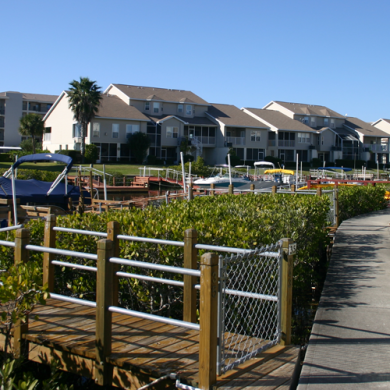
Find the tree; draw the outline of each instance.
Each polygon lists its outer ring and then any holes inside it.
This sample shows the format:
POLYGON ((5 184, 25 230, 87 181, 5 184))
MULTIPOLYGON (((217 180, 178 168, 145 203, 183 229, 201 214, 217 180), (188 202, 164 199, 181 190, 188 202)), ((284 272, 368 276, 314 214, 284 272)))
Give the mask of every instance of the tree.
POLYGON ((31 113, 26 115, 20 119, 20 123, 19 132, 21 135, 31 137, 32 145, 32 151, 35 155, 35 137, 43 136, 44 127, 44 123, 40 115, 33 113, 31 113))
POLYGON ((149 148, 150 144, 150 140, 147 134, 140 132, 136 132, 132 134, 131 134, 128 139, 128 143, 131 154, 135 159, 137 163, 142 163, 143 161, 146 156, 147 149, 149 148))
POLYGON ((85 138, 88 125, 95 116, 97 114, 102 97, 101 88, 97 86, 96 81, 92 81, 86 77, 80 77, 80 81, 74 80, 70 83, 71 87, 68 92, 69 100, 69 107, 73 112, 74 118, 80 125, 81 150, 82 162, 84 162, 85 148, 85 138))

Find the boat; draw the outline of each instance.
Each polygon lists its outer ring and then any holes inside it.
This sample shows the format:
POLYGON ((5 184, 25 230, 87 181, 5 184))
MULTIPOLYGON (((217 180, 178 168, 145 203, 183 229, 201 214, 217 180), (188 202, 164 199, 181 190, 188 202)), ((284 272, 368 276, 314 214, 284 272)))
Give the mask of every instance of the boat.
POLYGON ((0 176, 0 198, 7 199, 13 199, 18 198, 21 205, 49 205, 58 206, 67 209, 69 200, 78 201, 80 194, 80 190, 78 186, 68 185, 67 180, 67 175, 73 164, 72 158, 64 155, 48 153, 35 154, 24 156, 18 159, 3 176, 0 176), (24 163, 35 163, 38 162, 54 162, 66 164, 65 168, 53 182, 40 181, 35 179, 21 180, 16 178, 16 171, 19 166, 24 163))
POLYGON ((275 169, 275 165, 271 162, 265 161, 259 161, 254 163, 255 172, 254 173, 254 180, 259 181, 273 181, 273 176, 271 175, 267 175, 265 174, 265 170, 271 169, 275 169))
POLYGON ((295 176, 294 178, 295 173, 293 170, 281 169, 269 169, 264 172, 264 173, 273 176, 273 180, 278 183, 281 184, 295 184, 295 176))
POLYGON ((236 188, 251 183, 250 179, 247 175, 243 175, 235 171, 230 171, 231 173, 229 175, 229 168, 230 168, 228 164, 219 164, 215 166, 215 167, 211 176, 207 178, 202 178, 194 181, 193 184, 199 187, 210 187, 213 183, 217 189, 217 187, 227 188, 231 184, 236 188))

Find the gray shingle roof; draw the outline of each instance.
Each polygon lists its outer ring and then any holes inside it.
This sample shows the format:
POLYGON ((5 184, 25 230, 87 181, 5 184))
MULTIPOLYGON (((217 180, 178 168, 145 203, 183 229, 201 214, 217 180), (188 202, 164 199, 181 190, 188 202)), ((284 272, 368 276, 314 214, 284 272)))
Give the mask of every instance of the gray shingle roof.
POLYGON ((154 116, 148 115, 148 116, 153 122, 157 122, 162 120, 167 119, 174 117, 175 117, 181 120, 186 123, 193 125, 213 126, 217 126, 216 124, 209 119, 205 117, 196 117, 190 118, 184 117, 177 115, 168 115, 154 116))
POLYGON ((344 118, 344 116, 324 106, 317 105, 313 105, 297 103, 293 103, 278 101, 274 102, 288 109, 296 114, 305 115, 311 115, 331 117, 340 118, 344 118))
POLYGON ((244 108, 257 116, 261 119, 269 123, 275 127, 280 130, 299 131, 312 132, 316 132, 316 129, 314 129, 297 120, 292 119, 278 111, 264 109, 248 108, 244 108))
POLYGON ((208 110, 208 114, 214 118, 228 126, 240 127, 255 128, 264 128, 269 129, 269 126, 258 120, 252 117, 233 105, 221 104, 213 104, 208 110))
POLYGON ((23 93, 23 98, 24 100, 42 102, 46 102, 53 103, 57 100, 58 96, 59 95, 53 95, 37 94, 23 93))
POLYGON ((359 119, 354 117, 347 117, 344 125, 348 128, 352 128, 352 129, 361 133, 364 135, 369 136, 374 136, 378 137, 389 138, 390 136, 389 134, 371 125, 370 124, 359 119))
POLYGON ((195 104, 200 104, 209 105, 209 103, 199 97, 190 91, 158 88, 137 86, 118 84, 113 84, 113 85, 132 99, 145 100, 154 100, 170 102, 184 103, 189 102, 195 104))
POLYGON ((119 98, 117 96, 109 95, 102 95, 102 99, 100 103, 99 110, 96 117, 115 118, 122 119, 132 119, 136 120, 149 121, 149 118, 137 109, 136 108, 125 103, 119 98))

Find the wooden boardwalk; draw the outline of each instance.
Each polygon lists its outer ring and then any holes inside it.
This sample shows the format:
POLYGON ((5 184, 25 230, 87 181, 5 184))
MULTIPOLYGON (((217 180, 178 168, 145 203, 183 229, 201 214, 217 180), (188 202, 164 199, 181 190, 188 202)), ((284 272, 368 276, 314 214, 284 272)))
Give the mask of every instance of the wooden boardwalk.
MULTIPOLYGON (((170 373, 179 373, 181 382, 198 387, 199 351, 199 332, 179 327, 113 313, 112 326, 112 352, 105 363, 113 367, 113 386, 136 389, 160 377, 170 373)), ((28 342, 28 359, 42 363, 48 363, 55 358, 61 362, 63 370, 94 378, 95 362, 96 319, 95 309, 75 304, 49 299, 46 306, 39 306, 33 311, 39 319, 30 319, 28 332, 23 336, 28 342)), ((276 346, 218 378, 217 387, 223 389, 288 389, 298 354, 298 347, 290 347, 276 346)))

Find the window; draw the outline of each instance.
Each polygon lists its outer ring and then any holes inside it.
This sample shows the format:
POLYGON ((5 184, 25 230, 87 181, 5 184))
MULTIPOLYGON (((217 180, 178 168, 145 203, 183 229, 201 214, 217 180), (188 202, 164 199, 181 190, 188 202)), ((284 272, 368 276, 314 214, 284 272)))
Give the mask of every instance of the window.
POLYGON ((308 124, 309 122, 309 118, 308 117, 304 117, 302 121, 304 124, 308 124))
POLYGON ((145 102, 145 111, 149 111, 150 107, 150 103, 149 102, 145 102))
POLYGON ((328 126, 329 124, 329 118, 324 118, 324 126, 328 126))
POLYGON ((51 127, 46 127, 44 131, 43 137, 43 141, 51 141, 51 127))
POLYGON ((139 125, 126 124, 126 138, 127 138, 131 137, 129 136, 137 132, 139 132, 139 125))
POLYGON ((333 128, 337 127, 335 125, 335 120, 333 119, 331 119, 330 123, 330 127, 333 128))
POLYGON ((81 125, 79 124, 73 124, 73 138, 77 138, 81 137, 81 125))
POLYGON ((260 131, 251 131, 251 141, 255 141, 258 142, 260 141, 260 137, 261 133, 260 131))
POLYGON ((166 137, 169 138, 178 138, 178 134, 179 130, 178 127, 167 127, 166 130, 166 137))
POLYGON ((47 110, 51 110, 50 109, 52 106, 52 104, 47 104, 47 108, 46 106, 47 110))
POLYGON ((93 123, 93 132, 92 136, 95 137, 100 137, 100 123, 93 123))
POLYGON ((312 127, 316 127, 316 118, 315 117, 311 117, 311 122, 310 126, 312 127))
POLYGON ((153 105, 153 112, 155 113, 159 113, 160 105, 160 103, 158 103, 154 102, 153 105))
POLYGON ((119 124, 113 124, 112 127, 112 138, 119 138, 119 124))
POLYGON ((299 133, 297 134, 298 140, 298 142, 301 143, 310 143, 310 134, 308 133, 299 133))
POLYGON ((186 105, 186 115, 192 115, 192 105, 186 105))
POLYGON ((178 107, 177 111, 179 112, 177 113, 183 113, 183 104, 179 104, 178 107))

